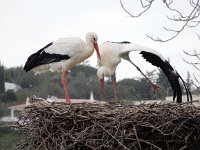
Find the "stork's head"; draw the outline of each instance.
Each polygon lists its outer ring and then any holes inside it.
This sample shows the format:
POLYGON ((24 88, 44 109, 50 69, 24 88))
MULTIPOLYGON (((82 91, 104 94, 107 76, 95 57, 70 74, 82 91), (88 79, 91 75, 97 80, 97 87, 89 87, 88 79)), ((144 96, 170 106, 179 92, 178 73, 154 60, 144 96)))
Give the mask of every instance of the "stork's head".
POLYGON ((98 40, 98 37, 96 33, 92 32, 88 32, 86 35, 86 41, 92 43, 94 47, 94 48, 96 51, 97 55, 99 59, 100 61, 101 59, 101 57, 99 51, 98 42, 97 44, 98 40))
POLYGON ((92 32, 88 32, 86 35, 86 40, 88 40, 92 43, 96 43, 95 42, 97 43, 98 39, 98 37, 96 33, 92 32))
POLYGON ((110 68, 109 68, 105 66, 103 66, 99 67, 99 69, 97 71, 97 75, 99 79, 103 79, 105 77, 110 77, 115 73, 116 67, 110 68))
POLYGON ((100 69, 97 70, 97 75, 99 79, 100 80, 104 78, 104 77, 109 75, 108 74, 106 67, 102 66, 98 68, 100 69))

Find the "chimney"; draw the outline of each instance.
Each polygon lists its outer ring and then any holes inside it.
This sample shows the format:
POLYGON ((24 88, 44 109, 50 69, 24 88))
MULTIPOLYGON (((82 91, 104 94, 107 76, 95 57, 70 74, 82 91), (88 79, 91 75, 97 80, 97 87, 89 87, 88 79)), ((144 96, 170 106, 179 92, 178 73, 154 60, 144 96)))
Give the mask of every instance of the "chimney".
POLYGON ((93 90, 92 92, 91 90, 90 95, 90 100, 94 100, 93 90))

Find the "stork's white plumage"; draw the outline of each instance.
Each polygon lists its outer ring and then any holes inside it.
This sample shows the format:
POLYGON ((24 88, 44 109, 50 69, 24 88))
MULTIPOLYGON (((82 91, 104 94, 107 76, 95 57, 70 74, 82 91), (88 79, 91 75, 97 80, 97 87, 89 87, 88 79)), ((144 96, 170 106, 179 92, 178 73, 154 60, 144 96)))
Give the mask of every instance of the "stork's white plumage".
POLYGON ((50 43, 35 53, 29 56, 25 64, 24 68, 27 72, 31 70, 35 71, 37 75, 37 73, 42 73, 48 71, 60 71, 62 72, 61 81, 63 85, 65 92, 66 97, 66 101, 69 105, 70 101, 70 98, 68 93, 67 80, 66 82, 67 74, 68 70, 75 65, 80 63, 92 55, 95 49, 97 53, 98 58, 101 59, 97 42, 98 40, 97 34, 93 32, 88 32, 86 35, 86 42, 81 39, 76 37, 62 38, 50 43))
POLYGON ((99 63, 99 68, 97 72, 98 77, 101 81, 102 97, 104 97, 104 77, 111 77, 112 79, 113 87, 116 101, 117 100, 116 85, 115 72, 116 68, 121 61, 122 58, 128 61, 136 67, 145 77, 152 85, 155 90, 158 90, 158 86, 152 83, 142 72, 139 67, 134 64, 130 59, 128 54, 132 51, 140 51, 140 53, 144 59, 149 62, 153 65, 158 67, 162 69, 169 81, 173 90, 173 99, 174 101, 176 97, 178 103, 182 103, 182 94, 181 87, 179 82, 179 78, 180 78, 184 86, 187 96, 188 101, 193 99, 192 98, 191 94, 187 86, 182 78, 177 72, 162 55, 157 51, 148 47, 136 44, 132 44, 132 43, 126 41, 122 42, 112 42, 108 41, 100 45, 99 47, 101 58, 101 63, 99 63))

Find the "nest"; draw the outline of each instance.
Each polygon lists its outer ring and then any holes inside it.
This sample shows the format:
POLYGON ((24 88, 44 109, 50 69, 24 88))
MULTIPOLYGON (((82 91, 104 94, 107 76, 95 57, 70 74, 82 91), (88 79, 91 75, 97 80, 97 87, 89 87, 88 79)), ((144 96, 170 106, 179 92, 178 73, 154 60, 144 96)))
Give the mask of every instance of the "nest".
POLYGON ((55 103, 51 104, 42 103, 26 107, 19 118, 18 125, 19 132, 24 136, 22 142, 17 145, 17 149, 41 149, 58 150, 71 149, 76 150, 80 149, 93 150, 91 149, 100 150, 112 149, 125 150, 131 149, 138 150, 154 150, 168 149, 166 150, 200 149, 200 108, 194 106, 190 104, 171 104, 167 103, 163 104, 159 103, 134 105, 126 105, 94 104, 81 104, 67 105, 63 103, 55 103))

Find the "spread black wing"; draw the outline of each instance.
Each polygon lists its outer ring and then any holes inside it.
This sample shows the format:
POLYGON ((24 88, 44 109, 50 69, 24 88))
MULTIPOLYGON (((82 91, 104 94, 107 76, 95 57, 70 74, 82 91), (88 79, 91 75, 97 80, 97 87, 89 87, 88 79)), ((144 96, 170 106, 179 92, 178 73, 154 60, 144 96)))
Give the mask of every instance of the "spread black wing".
POLYGON ((183 83, 187 96, 187 100, 189 101, 190 99, 192 102, 192 97, 191 93, 186 84, 182 78, 173 68, 166 59, 164 62, 160 57, 154 54, 149 52, 141 51, 140 53, 145 60, 149 62, 153 65, 161 68, 164 73, 168 79, 171 85, 173 92, 173 101, 174 101, 176 97, 177 103, 181 103, 182 101, 182 94, 181 87, 179 81, 179 77, 183 83))

